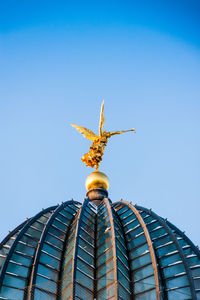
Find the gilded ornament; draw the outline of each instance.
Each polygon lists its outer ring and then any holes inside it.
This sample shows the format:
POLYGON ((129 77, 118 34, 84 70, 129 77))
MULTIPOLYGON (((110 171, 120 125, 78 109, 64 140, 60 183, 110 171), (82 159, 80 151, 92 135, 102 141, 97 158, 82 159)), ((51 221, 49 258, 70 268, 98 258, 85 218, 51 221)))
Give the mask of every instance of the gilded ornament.
POLYGON ((101 107, 100 117, 99 126, 99 135, 97 135, 90 130, 84 127, 72 124, 70 125, 76 128, 80 133, 82 133, 85 138, 92 141, 89 152, 85 154, 81 157, 82 161, 87 165, 85 166, 95 167, 96 169, 94 170, 98 171, 100 162, 102 161, 102 157, 104 153, 104 150, 107 144, 109 138, 114 135, 123 134, 123 133, 132 131, 135 132, 135 128, 128 130, 121 131, 107 132, 102 130, 104 126, 105 121, 104 116, 104 102, 103 100, 101 107))

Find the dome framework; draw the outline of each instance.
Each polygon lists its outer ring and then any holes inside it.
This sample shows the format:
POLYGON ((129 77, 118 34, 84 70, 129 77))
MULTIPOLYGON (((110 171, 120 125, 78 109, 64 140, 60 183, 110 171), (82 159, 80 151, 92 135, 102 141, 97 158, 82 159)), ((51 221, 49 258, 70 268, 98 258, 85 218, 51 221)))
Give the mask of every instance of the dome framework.
POLYGON ((105 195, 102 200, 94 201, 87 197, 82 204, 73 200, 64 202, 60 205, 50 207, 40 212, 32 218, 25 221, 10 233, 0 244, 0 299, 11 299, 15 300, 30 299, 78 299, 126 299, 147 300, 164 299, 173 300, 200 299, 200 252, 185 234, 167 220, 162 218, 149 209, 123 201, 113 203, 105 195))

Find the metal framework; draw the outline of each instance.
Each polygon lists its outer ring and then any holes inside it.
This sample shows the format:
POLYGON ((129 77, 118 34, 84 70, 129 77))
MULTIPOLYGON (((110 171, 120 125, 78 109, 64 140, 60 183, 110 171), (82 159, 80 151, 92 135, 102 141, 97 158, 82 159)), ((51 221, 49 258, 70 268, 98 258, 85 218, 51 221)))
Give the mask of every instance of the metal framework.
POLYGON ((188 279, 190 291, 191 293, 191 297, 193 300, 197 300, 196 295, 194 284, 194 281, 192 277, 191 271, 183 251, 175 235, 165 221, 151 210, 147 209, 143 207, 135 205, 137 209, 147 213, 148 214, 158 221, 159 223, 165 230, 170 237, 171 240, 174 244, 179 254, 185 269, 186 274, 188 279))
POLYGON ((60 300, 77 299, 81 300, 106 299, 113 300, 122 299, 149 300, 200 299, 200 254, 199 250, 182 231, 168 221, 160 217, 150 210, 124 201, 112 203, 108 198, 102 199, 97 207, 88 197, 81 206, 80 202, 67 201, 59 206, 53 206, 41 211, 34 217, 24 222, 6 236, 0 245, 0 299, 18 300, 51 299, 60 300))
POLYGON ((115 206, 123 204, 131 209, 131 210, 137 218, 144 232, 149 249, 152 263, 154 273, 155 283, 156 294, 157 300, 160 300, 160 292, 159 283, 158 272, 157 263, 154 251, 152 242, 147 228, 138 210, 130 203, 123 201, 119 202, 114 203, 114 207, 115 206))

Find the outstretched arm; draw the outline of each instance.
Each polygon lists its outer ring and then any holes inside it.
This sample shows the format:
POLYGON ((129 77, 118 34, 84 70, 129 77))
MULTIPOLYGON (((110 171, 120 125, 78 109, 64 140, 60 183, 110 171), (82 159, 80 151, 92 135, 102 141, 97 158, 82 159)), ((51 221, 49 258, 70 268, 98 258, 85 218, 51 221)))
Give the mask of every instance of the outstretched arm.
POLYGON ((106 133, 106 134, 108 138, 114 135, 121 134, 132 131, 135 132, 135 131, 134 127, 133 129, 121 131, 110 132, 106 133))

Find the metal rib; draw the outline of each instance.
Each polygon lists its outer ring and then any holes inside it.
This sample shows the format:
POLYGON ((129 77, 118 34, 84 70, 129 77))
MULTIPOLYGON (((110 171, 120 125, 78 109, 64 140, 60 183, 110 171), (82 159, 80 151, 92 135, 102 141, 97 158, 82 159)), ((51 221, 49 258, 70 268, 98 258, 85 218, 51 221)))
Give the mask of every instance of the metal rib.
POLYGON ((112 210, 108 198, 104 198, 104 201, 106 205, 108 212, 110 222, 112 237, 113 255, 114 269, 114 273, 115 291, 115 299, 117 300, 118 298, 118 284, 117 267, 117 258, 116 249, 115 234, 114 223, 112 210))
POLYGON ((18 226, 13 230, 10 232, 9 233, 2 241, 0 244, 0 250, 2 249, 3 245, 5 245, 9 239, 19 231, 29 220, 29 219, 25 221, 18 226))
POLYGON ((46 236, 48 233, 49 228, 52 224, 58 213, 65 207, 73 203, 79 203, 71 200, 59 205, 56 210, 52 212, 52 214, 48 221, 45 225, 41 236, 38 245, 35 255, 34 261, 33 263, 33 267, 30 279, 30 286, 29 295, 30 299, 34 299, 34 295, 35 291, 34 286, 35 286, 37 273, 38 265, 41 254, 41 252, 46 236))
POLYGON ((1 288, 5 274, 7 266, 14 251, 16 246, 20 239, 26 231, 32 224, 33 223, 44 214, 55 209, 58 206, 53 206, 41 211, 28 221, 25 225, 21 230, 18 235, 11 247, 8 253, 5 261, 2 267, 1 273, 0 276, 0 288, 1 288))
POLYGON ((86 200, 85 198, 82 207, 79 209, 78 214, 78 219, 76 227, 75 238, 75 243, 73 255, 72 262, 72 290, 71 299, 75 299, 75 292, 76 276, 77 258, 78 243, 79 237, 80 228, 80 224, 83 212, 85 207, 89 201, 88 197, 86 200))
POLYGON ((190 287, 191 295, 193 300, 196 300, 196 295, 195 291, 194 282, 192 276, 191 271, 187 263, 187 261, 183 251, 181 247, 178 242, 178 241, 176 237, 173 233, 169 226, 168 226, 164 220, 155 213, 150 210, 140 206, 134 206, 139 210, 141 210, 145 212, 155 218, 160 224, 160 225, 164 227, 166 231, 169 235, 171 239, 174 243, 176 246, 185 268, 189 283, 190 287))
POLYGON ((122 204, 122 203, 130 208, 137 218, 144 232, 146 238, 150 253, 153 269, 154 271, 155 285, 157 300, 160 300, 160 289, 159 284, 158 271, 156 258, 153 246, 149 232, 145 223, 138 210, 132 204, 125 201, 119 201, 121 202, 116 202, 116 204, 122 204))
POLYGON ((179 229, 173 224, 167 220, 166 222, 170 228, 171 227, 174 230, 190 245, 192 249, 200 260, 200 252, 199 250, 187 236, 179 229))

